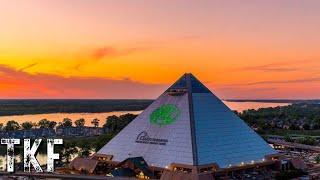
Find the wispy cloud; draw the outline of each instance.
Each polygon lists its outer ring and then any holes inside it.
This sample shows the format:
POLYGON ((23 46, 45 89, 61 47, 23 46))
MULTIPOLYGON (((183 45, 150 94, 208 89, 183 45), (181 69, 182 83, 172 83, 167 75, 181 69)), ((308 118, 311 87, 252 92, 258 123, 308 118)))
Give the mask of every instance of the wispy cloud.
POLYGON ((112 58, 116 58, 129 55, 137 52, 144 51, 150 48, 145 47, 132 47, 120 49, 113 46, 102 46, 104 47, 93 48, 85 50, 85 53, 80 53, 75 55, 78 57, 75 62, 75 64, 70 67, 72 69, 79 70, 83 67, 93 63, 98 63, 105 60, 109 60, 112 58))
POLYGON ((280 84, 297 83, 303 83, 316 82, 320 82, 320 77, 314 77, 312 78, 305 78, 301 79, 285 80, 278 80, 262 81, 255 82, 244 84, 245 85, 251 85, 268 84, 280 84))
POLYGON ((309 78, 294 79, 288 80, 270 80, 260 81, 245 83, 241 83, 223 84, 218 87, 220 88, 236 88, 244 86, 264 85, 273 84, 290 84, 301 83, 305 83, 320 82, 320 77, 311 77, 309 78))
POLYGON ((37 63, 33 63, 31 64, 30 64, 20 69, 19 70, 19 71, 23 71, 27 69, 31 68, 39 64, 37 63))
POLYGON ((242 68, 242 70, 246 70, 259 71, 274 72, 282 72, 297 71, 299 70, 299 68, 287 67, 273 67, 269 65, 266 65, 262 66, 255 66, 242 68))
POLYGON ((139 48, 134 48, 118 49, 114 47, 110 46, 107 46, 99 48, 93 50, 92 55, 93 58, 98 60, 109 57, 114 57, 127 55, 138 51, 141 49, 139 48))
POLYGON ((256 71, 273 72, 284 72, 297 71, 300 69, 296 67, 292 67, 292 64, 286 63, 276 63, 274 64, 269 64, 254 66, 249 66, 241 68, 236 69, 238 70, 251 71, 256 71))
POLYGON ((308 71, 314 71, 319 70, 320 67, 315 67, 314 64, 315 62, 319 62, 319 60, 315 59, 310 59, 308 60, 294 60, 281 62, 275 63, 264 64, 252 66, 247 66, 239 68, 234 69, 234 70, 243 71, 253 71, 272 72, 285 72, 300 71, 304 71, 306 68, 303 67, 307 67, 308 71))

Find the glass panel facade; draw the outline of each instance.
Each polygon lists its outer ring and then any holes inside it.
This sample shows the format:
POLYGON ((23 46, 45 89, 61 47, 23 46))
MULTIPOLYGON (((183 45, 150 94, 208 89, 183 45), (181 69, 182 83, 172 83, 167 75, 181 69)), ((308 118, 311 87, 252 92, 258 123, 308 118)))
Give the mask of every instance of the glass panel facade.
POLYGON ((265 155, 276 153, 266 142, 239 118, 219 99, 211 93, 193 93, 192 97, 193 99, 194 116, 195 124, 195 132, 197 148, 198 165, 216 162, 221 167, 226 167, 230 165, 238 165, 242 163, 251 163, 251 161, 261 161, 265 155))

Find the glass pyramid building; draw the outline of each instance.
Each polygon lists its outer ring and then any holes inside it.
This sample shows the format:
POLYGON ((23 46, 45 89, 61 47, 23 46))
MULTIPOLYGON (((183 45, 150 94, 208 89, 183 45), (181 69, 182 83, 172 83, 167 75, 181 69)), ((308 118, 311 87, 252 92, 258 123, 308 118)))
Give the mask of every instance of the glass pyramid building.
POLYGON ((172 163, 196 166, 211 164, 215 164, 220 168, 224 168, 257 162, 263 162, 267 156, 278 154, 264 140, 249 127, 237 116, 218 98, 207 88, 191 74, 184 74, 181 78, 168 89, 116 136, 108 143, 104 147, 97 152, 101 154, 113 155, 112 161, 120 162, 130 157, 143 157, 149 165, 162 168, 169 167, 172 163))

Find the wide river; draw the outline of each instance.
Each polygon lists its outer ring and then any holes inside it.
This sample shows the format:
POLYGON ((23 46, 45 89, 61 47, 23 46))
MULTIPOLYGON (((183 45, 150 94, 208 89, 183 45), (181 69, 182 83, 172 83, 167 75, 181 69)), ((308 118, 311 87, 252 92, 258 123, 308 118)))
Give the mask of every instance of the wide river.
MULTIPOLYGON (((27 121, 30 121, 35 123, 42 119, 46 119, 51 120, 58 122, 60 122, 65 118, 69 118, 73 120, 74 121, 78 119, 83 118, 85 119, 85 125, 88 126, 92 126, 91 122, 94 118, 98 118, 100 120, 100 124, 98 125, 102 126, 105 122, 107 117, 113 115, 117 115, 117 116, 128 113, 137 114, 141 113, 141 111, 116 111, 114 112, 92 113, 58 113, 44 114, 24 115, 2 116, 0 116, 0 123, 6 124, 5 123, 10 120, 14 120, 20 123, 27 121)), ((224 102, 229 108, 233 110, 237 110, 238 112, 242 112, 243 110, 252 109, 256 109, 268 107, 284 106, 289 104, 287 103, 274 103, 252 102, 232 102, 224 101, 224 102)))

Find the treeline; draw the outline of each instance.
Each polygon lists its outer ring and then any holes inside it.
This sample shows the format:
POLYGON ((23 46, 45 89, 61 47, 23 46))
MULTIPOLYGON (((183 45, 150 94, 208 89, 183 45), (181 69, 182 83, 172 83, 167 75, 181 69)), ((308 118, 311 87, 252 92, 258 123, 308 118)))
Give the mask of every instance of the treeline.
MULTIPOLYGON (((58 123, 54 121, 46 120, 48 119, 43 119, 36 123, 34 123, 27 121, 20 124, 17 122, 13 120, 8 121, 5 125, 2 123, 0 123, 0 130, 5 131, 25 130, 29 130, 35 128, 44 128, 53 129, 57 127, 73 127, 71 126, 80 127, 84 127, 85 125, 85 119, 83 118, 78 119, 73 122, 72 119, 68 118, 64 118, 63 121, 58 123)), ((115 115, 107 117, 104 125, 103 126, 104 129, 106 129, 112 133, 120 131, 123 128, 137 116, 137 115, 132 114, 128 113, 127 114, 116 116, 115 115)), ((95 118, 91 121, 92 126, 97 127, 99 127, 100 121, 99 119, 95 118)))
MULTIPOLYGON (((36 123, 35 123, 28 121, 24 122, 20 124, 17 122, 13 120, 7 121, 5 125, 2 123, 0 123, 0 130, 6 131, 25 130, 29 130, 35 128, 44 128, 53 129, 57 127, 69 127, 73 126, 73 122, 72 120, 68 118, 64 118, 63 121, 58 123, 54 121, 46 120, 48 119, 43 119, 36 123)), ((81 118, 80 119, 74 121, 74 126, 79 127, 84 127, 85 123, 85 119, 81 118)), ((99 125, 99 119, 94 119, 90 122, 96 127, 100 126, 99 125)))
POLYGON ((284 129, 299 130, 320 129, 320 104, 298 103, 300 104, 294 104, 286 106, 282 106, 271 108, 261 108, 257 110, 250 109, 242 112, 243 113, 238 113, 239 117, 246 121, 250 126, 256 126, 261 129, 266 129, 275 128, 284 129))
MULTIPOLYGON (((309 136, 302 137, 298 138, 293 138, 289 135, 288 134, 284 136, 284 140, 288 142, 292 142, 308 145, 316 145, 318 143, 316 139, 316 138, 309 136)), ((320 156, 319 157, 320 159, 320 156)))
POLYGON ((39 114, 48 113, 75 113, 86 112, 91 113, 100 112, 123 111, 131 111, 142 110, 152 103, 153 100, 100 100, 94 99, 96 100, 0 100, 0 116, 13 115, 39 114))

